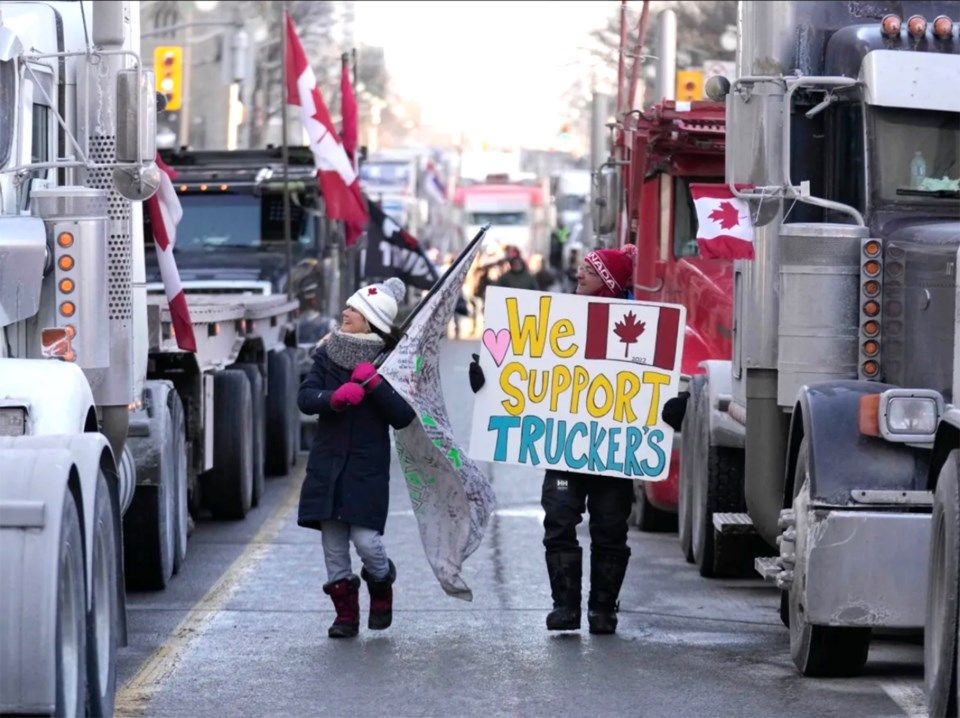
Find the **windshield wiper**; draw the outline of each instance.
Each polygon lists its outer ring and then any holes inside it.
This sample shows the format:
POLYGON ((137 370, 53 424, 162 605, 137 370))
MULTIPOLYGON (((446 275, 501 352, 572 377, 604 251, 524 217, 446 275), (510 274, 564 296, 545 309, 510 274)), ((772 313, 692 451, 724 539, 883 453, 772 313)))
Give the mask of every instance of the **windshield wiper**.
POLYGON ((941 198, 960 198, 960 190, 944 189, 933 190, 913 189, 900 188, 895 191, 898 196, 929 196, 941 198))

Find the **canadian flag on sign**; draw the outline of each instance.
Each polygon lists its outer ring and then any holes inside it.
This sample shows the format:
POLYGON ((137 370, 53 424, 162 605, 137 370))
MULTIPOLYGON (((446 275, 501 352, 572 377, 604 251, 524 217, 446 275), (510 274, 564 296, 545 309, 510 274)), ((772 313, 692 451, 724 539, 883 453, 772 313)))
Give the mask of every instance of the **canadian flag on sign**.
POLYGON ((347 226, 348 247, 358 238, 368 221, 366 203, 361 193, 358 175, 334 127, 317 84, 316 79, 290 17, 286 15, 286 47, 285 56, 287 68, 287 103, 300 106, 302 123, 313 153, 325 202, 327 217, 342 220, 347 226))
POLYGON ((585 359, 598 359, 622 361, 655 367, 673 371, 677 352, 677 339, 680 328, 680 309, 632 302, 620 303, 590 302, 588 306, 587 332, 584 353, 585 359))
MULTIPOLYGON (((722 184, 701 184, 694 183, 689 186, 696 211, 698 223, 697 240, 701 258, 710 259, 754 259, 753 239, 754 233, 748 203, 744 200, 734 197, 729 188, 722 184)), ((752 185, 737 185, 737 189, 752 189, 752 185)))

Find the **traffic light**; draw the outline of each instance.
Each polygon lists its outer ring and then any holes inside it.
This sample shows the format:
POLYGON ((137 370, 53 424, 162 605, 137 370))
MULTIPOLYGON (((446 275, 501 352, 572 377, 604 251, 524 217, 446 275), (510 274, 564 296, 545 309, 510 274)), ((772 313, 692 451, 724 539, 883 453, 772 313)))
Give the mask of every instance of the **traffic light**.
POLYGON ((157 46, 154 51, 154 68, 158 92, 164 94, 167 99, 165 111, 175 111, 180 109, 182 105, 182 78, 183 74, 182 55, 183 51, 181 46, 157 46))
POLYGON ((684 70, 676 72, 676 101, 697 101, 702 100, 704 96, 703 92, 704 82, 703 72, 698 70, 684 70))

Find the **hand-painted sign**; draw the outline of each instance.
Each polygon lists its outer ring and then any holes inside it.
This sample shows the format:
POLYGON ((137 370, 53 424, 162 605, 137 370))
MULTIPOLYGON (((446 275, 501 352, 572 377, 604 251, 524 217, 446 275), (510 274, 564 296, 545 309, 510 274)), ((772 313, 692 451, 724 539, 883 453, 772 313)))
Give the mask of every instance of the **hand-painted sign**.
POLYGON ((479 361, 487 381, 476 396, 469 454, 476 459, 645 480, 660 480, 668 475, 673 431, 660 418, 663 404, 678 393, 685 309, 678 305, 545 293, 489 287, 486 294, 485 327, 479 361))

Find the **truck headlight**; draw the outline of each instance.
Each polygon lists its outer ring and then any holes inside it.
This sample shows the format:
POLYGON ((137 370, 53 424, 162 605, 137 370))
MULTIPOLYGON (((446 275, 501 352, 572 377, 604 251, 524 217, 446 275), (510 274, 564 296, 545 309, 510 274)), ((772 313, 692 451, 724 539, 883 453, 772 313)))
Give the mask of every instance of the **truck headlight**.
POLYGON ((0 405, 0 436, 22 436, 26 434, 27 416, 27 407, 20 405, 0 405))
POLYGON ((918 443, 933 443, 939 421, 944 409, 943 398, 939 392, 932 390, 908 389, 891 389, 880 394, 879 409, 879 426, 881 435, 888 441, 918 443))

